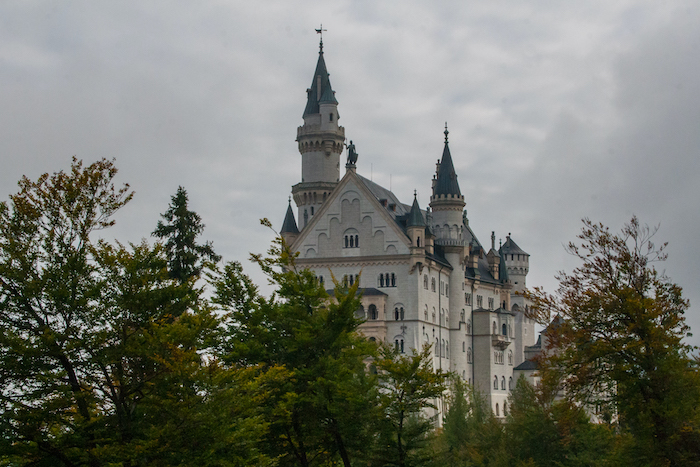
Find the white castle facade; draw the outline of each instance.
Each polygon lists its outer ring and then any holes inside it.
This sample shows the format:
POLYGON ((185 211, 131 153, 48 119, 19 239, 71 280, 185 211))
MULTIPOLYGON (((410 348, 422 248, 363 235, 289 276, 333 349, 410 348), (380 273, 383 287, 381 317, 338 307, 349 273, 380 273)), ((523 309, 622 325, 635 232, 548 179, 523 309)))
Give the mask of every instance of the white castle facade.
POLYGON ((345 149, 345 131, 338 123, 338 104, 328 76, 321 42, 319 56, 303 116, 304 123, 297 131, 297 140, 302 162, 302 180, 291 188, 297 211, 297 223, 290 203, 280 233, 293 250, 299 252, 298 264, 311 270, 332 289, 331 275, 350 284, 361 280, 362 309, 358 311, 366 320, 360 329, 368 338, 394 345, 404 353, 432 344, 434 367, 455 373, 485 394, 495 414, 502 418, 507 411, 507 397, 515 382, 514 369, 526 362, 526 347, 534 348, 536 336, 534 323, 522 314, 526 305, 522 296, 515 293, 524 290, 529 266, 529 255, 518 247, 509 235, 496 250, 495 235, 491 234, 490 248, 479 241, 470 226, 451 156, 446 128, 443 153, 432 179, 432 193, 428 209, 421 210, 415 197, 411 205, 401 203, 393 193, 357 173, 355 148, 350 141, 345 174, 340 178, 340 157, 345 149))

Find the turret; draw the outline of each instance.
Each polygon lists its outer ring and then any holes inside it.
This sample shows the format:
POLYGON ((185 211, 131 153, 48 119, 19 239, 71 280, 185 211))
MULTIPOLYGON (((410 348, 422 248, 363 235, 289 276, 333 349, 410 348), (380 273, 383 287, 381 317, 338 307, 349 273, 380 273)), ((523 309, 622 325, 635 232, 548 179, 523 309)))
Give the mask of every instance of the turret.
POLYGON ((417 200, 417 195, 414 191, 414 200, 406 223, 407 233, 411 241, 411 245, 410 250, 413 262, 421 262, 426 253, 426 224, 417 200))
POLYGON ((283 223, 280 233, 285 243, 289 246, 295 241, 299 234, 299 231, 296 223, 291 205, 291 198, 290 198, 288 207, 283 223))
POLYGON ((529 270, 529 255, 518 246, 512 239, 510 233, 506 238, 506 242, 502 245, 499 251, 500 255, 504 258, 509 282, 513 284, 513 291, 516 293, 523 293, 526 287, 526 276, 529 270))
POLYGON ((489 266, 489 270, 491 274, 495 279, 499 280, 499 273, 500 265, 501 261, 499 253, 495 249, 495 232, 492 232, 491 240, 492 242, 491 249, 487 255, 487 259, 489 266))
POLYGON ((337 109, 338 103, 331 85, 323 53, 323 43, 321 39, 318 59, 311 85, 307 90, 307 100, 303 115, 304 123, 297 131, 298 149, 302 157, 302 178, 300 183, 292 187, 294 200, 298 207, 299 222, 302 229, 315 214, 339 181, 339 157, 344 148, 345 135, 344 128, 338 125, 339 114, 337 109))

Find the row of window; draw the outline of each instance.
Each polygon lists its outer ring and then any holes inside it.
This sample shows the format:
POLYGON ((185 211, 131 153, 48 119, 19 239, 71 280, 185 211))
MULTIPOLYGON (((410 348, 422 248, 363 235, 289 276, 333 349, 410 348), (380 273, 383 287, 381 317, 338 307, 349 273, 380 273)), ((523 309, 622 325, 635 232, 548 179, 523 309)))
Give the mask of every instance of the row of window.
POLYGON ((383 288, 384 287, 396 287, 396 278, 395 273, 383 273, 385 274, 380 274, 378 278, 378 286, 383 288))
MULTIPOLYGON (((465 306, 472 306, 472 293, 465 293, 465 306)), ((483 296, 477 294, 476 300, 476 304, 477 308, 483 308, 483 296)), ((495 306, 495 298, 489 297, 487 301, 488 308, 486 309, 493 310, 495 306)), ((503 304, 503 308, 506 309, 506 303, 504 300, 503 304)))
POLYGON ((344 238, 344 248, 359 248, 359 236, 357 235, 345 235, 344 238))
POLYGON ((360 279, 360 276, 357 274, 353 275, 351 274, 349 275, 344 275, 343 278, 342 283, 344 287, 348 287, 353 286, 356 282, 359 286, 360 279))
MULTIPOLYGON (((499 383, 498 376, 494 376, 493 385, 493 389, 498 391, 499 387, 499 383)), ((506 390, 506 383, 505 376, 501 376, 501 390, 506 390)), ((512 390, 513 378, 509 376, 508 385, 508 390, 512 390)))
MULTIPOLYGON (((440 285, 440 291, 441 295, 448 295, 449 291, 449 284, 441 280, 440 285)), ((430 278, 430 289, 432 292, 436 292, 436 282, 435 278, 430 278)), ((427 275, 424 275, 423 281, 424 289, 428 291, 429 285, 429 279, 427 275)))
MULTIPOLYGON (((449 323, 449 311, 444 309, 442 309, 440 324, 448 325, 449 323), (442 323, 442 316, 444 316, 444 323, 442 323)), ((428 305, 425 305, 424 316, 424 320, 428 322, 428 305)), ((432 322, 435 323, 436 321, 436 311, 434 307, 433 306, 432 315, 432 322)))

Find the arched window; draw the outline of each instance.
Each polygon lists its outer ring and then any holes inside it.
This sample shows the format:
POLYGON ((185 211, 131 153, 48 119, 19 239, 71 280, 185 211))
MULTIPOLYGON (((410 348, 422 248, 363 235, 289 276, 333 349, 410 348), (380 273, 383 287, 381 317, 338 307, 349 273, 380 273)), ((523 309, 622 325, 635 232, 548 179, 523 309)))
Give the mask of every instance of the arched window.
POLYGON ((470 346, 467 351, 467 361, 468 363, 472 363, 472 351, 470 346))
POLYGON ((377 309, 375 305, 374 304, 370 304, 372 305, 369 305, 369 319, 371 320, 375 320, 378 318, 377 313, 377 309))
POLYGON ((497 390, 498 388, 498 380, 497 376, 494 376, 493 387, 493 389, 497 390))
POLYGON ((466 329, 467 327, 467 333, 470 334, 471 334, 471 320, 468 320, 467 323, 466 329))
POLYGON ((510 390, 514 389, 513 388, 512 386, 513 382, 513 378, 511 377, 509 377, 508 388, 510 390))
POLYGON ((465 312, 463 309, 460 314, 460 322, 464 322, 465 320, 465 312))
POLYGON ((365 311, 363 306, 361 304, 359 308, 355 313, 357 319, 365 319, 365 311))
POLYGON ((435 292, 436 290, 436 283, 434 278, 432 278, 431 281, 431 288, 432 292, 435 292))
POLYGON ((507 402, 504 401, 503 406, 503 415, 506 416, 507 416, 507 402))
POLYGON ((446 358, 449 359, 449 341, 446 341, 445 348, 446 346, 446 358))
POLYGON ((425 305, 424 316, 424 320, 427 321, 428 321, 428 307, 429 306, 425 305))
POLYGON ((404 341, 402 338, 400 341, 400 352, 403 353, 404 353, 404 341))
POLYGON ((495 408, 495 413, 498 418, 500 416, 499 411, 499 405, 497 402, 495 408))
POLYGON ((349 238, 349 244, 350 248, 354 248, 355 247, 354 236, 350 235, 349 238))
POLYGON ((436 312, 434 307, 433 306, 432 317, 432 322, 435 323, 436 319, 436 312))
POLYGON ((383 274, 380 274, 379 277, 379 287, 384 287, 384 278, 383 274))
POLYGON ((463 340, 463 344, 462 346, 463 352, 466 352, 466 344, 463 340))
POLYGON ((368 339, 372 342, 376 342, 376 338, 375 337, 371 337, 368 339))
POLYGON ((504 375, 501 380, 501 389, 504 390, 506 389, 506 381, 504 375))
POLYGON ((502 334, 505 336, 509 335, 507 333, 507 325, 504 323, 502 326, 502 334))
POLYGON ((497 333, 497 325, 495 321, 493 323, 493 330, 492 334, 496 335, 497 333))
POLYGON ((391 286, 394 287, 396 286, 396 278, 394 273, 391 273, 391 286))
POLYGON ((423 281, 424 289, 428 290, 428 276, 426 275, 424 275, 423 281))
POLYGON ((417 247, 418 247, 422 246, 420 244, 421 240, 420 237, 417 237, 417 247))
POLYGON ((508 364, 512 366, 513 364, 513 354, 512 350, 509 350, 508 353, 508 364))
POLYGON ((401 307, 399 309, 399 314, 400 320, 404 320, 404 309, 405 308, 401 307))
POLYGON ((355 235, 355 247, 358 248, 359 248, 359 235, 355 235))
POLYGON ((345 243, 344 244, 345 248, 348 248, 349 246, 349 236, 346 235, 344 239, 345 243))

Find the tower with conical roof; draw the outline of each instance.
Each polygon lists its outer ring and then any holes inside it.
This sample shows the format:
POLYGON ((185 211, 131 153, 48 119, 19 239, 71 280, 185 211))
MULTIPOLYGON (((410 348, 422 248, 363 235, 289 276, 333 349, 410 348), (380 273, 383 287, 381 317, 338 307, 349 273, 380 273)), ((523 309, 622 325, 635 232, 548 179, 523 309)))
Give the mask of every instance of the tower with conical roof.
POLYGON ((298 148, 302 158, 302 181, 292 187, 292 193, 298 209, 299 226, 302 230, 314 215, 338 183, 340 174, 339 157, 344 148, 345 135, 344 128, 338 125, 339 114, 337 109, 338 103, 331 85, 323 54, 323 43, 321 38, 318 60, 311 85, 307 90, 307 102, 303 114, 304 124, 297 129, 298 148))
POLYGON ((463 209, 465 205, 464 196, 461 194, 449 147, 447 124, 444 131, 445 139, 442 157, 437 163, 436 170, 432 183, 432 195, 430 199, 430 207, 432 211, 432 226, 436 244, 446 246, 466 246, 464 239, 464 224, 462 216, 463 209))

